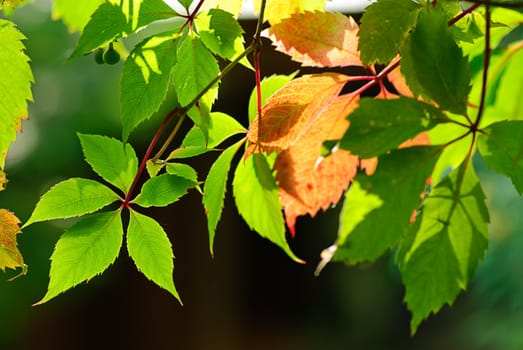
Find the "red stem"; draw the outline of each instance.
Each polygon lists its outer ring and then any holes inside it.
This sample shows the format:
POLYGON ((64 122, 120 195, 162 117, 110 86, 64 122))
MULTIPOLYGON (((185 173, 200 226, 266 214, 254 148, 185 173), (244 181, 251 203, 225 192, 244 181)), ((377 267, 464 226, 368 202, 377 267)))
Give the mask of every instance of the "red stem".
POLYGON ((476 3, 470 7, 464 10, 459 14, 455 17, 451 19, 448 23, 448 25, 449 27, 453 25, 461 19, 467 15, 471 13, 481 5, 476 3))
POLYGON ((473 3, 483 5, 500 7, 505 8, 523 8, 523 1, 519 2, 505 2, 486 0, 468 0, 468 1, 473 3))
POLYGON ((142 159, 140 164, 136 175, 127 193, 125 198, 122 203, 122 207, 126 207, 128 208, 131 203, 131 198, 134 190, 142 174, 146 167, 146 164, 151 154, 163 131, 167 125, 169 121, 178 111, 177 108, 170 111, 166 116, 150 143, 142 159))
POLYGON ((254 59, 255 77, 256 82, 257 104, 257 116, 260 121, 261 117, 262 102, 261 85, 261 67, 260 60, 261 50, 260 48, 256 48, 254 55, 254 59))

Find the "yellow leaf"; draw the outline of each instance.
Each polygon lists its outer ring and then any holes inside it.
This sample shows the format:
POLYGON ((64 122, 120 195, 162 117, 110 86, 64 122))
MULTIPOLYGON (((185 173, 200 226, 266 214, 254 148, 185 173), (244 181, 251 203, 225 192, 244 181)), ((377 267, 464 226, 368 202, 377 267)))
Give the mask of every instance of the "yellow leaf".
POLYGON ((5 270, 5 268, 10 268, 14 269, 18 267, 25 268, 23 258, 17 247, 16 235, 21 232, 19 225, 20 221, 13 213, 5 209, 0 209, 0 269, 5 270))
POLYGON ((7 181, 6 174, 1 169, 0 172, 0 191, 3 191, 5 188, 7 181))
MULTIPOLYGON (((273 24, 277 23, 283 19, 290 17, 293 14, 308 11, 325 11, 325 0, 267 0, 266 3, 264 19, 273 24)), ((254 0, 255 9, 259 13, 261 5, 261 0, 254 0)))

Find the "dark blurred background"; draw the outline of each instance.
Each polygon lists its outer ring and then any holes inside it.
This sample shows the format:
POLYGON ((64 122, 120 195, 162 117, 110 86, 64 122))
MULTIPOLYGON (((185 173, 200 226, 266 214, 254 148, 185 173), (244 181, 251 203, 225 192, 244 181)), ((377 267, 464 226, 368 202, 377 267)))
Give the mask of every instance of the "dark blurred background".
MULTIPOLYGON (((183 308, 166 292, 149 282, 136 269, 123 249, 116 263, 102 275, 71 290, 42 306, 30 306, 44 295, 48 283, 49 259, 57 239, 70 222, 60 221, 32 225, 19 236, 19 245, 29 267, 29 274, 12 282, 6 281, 14 272, 0 273, 0 349, 97 349, 114 348, 145 349, 269 349, 273 350, 364 349, 523 349, 523 237, 521 217, 523 203, 506 180, 489 172, 478 160, 476 165, 482 179, 491 212, 491 244, 486 256, 467 292, 461 294, 452 308, 447 307, 424 323, 414 337, 409 336, 409 314, 402 301, 404 291, 391 253, 371 265, 351 267, 340 264, 328 266, 319 277, 312 276, 321 251, 335 240, 338 208, 320 214, 313 220, 304 217, 297 222, 297 238, 291 240, 292 249, 309 264, 295 264, 275 246, 248 230, 237 213, 229 193, 217 235, 214 260, 209 257, 206 224, 200 195, 194 191, 173 206, 157 210, 153 214, 169 234, 175 250, 175 283, 184 303, 183 308)), ((12 210, 25 222, 39 197, 53 184, 69 177, 97 178, 83 160, 76 132, 103 134, 120 138, 119 89, 121 66, 96 65, 91 55, 65 63, 78 37, 68 32, 64 25, 51 19, 49 1, 37 1, 16 11, 14 19, 28 39, 26 43, 36 81, 33 87, 35 103, 30 106, 30 118, 9 155, 7 169, 10 181, 5 192, 0 192, 0 207, 12 210)), ((223 81, 215 110, 226 112, 247 124, 247 101, 254 82, 253 73, 239 66, 223 81)), ((268 45, 262 57, 263 74, 290 73, 299 67, 284 56, 273 52, 268 45)), ((161 112, 133 133, 131 141, 140 156, 167 109, 167 104, 161 112)), ((216 154, 192 162, 203 178, 216 154)), ((244 22, 247 32, 252 33, 255 22, 244 22)))

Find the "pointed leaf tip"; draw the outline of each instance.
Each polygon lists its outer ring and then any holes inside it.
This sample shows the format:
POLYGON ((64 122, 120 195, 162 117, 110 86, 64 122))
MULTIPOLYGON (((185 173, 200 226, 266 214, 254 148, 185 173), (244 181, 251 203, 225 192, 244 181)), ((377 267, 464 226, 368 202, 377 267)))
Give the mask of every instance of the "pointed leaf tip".
POLYGON ((287 242, 284 222, 281 205, 278 194, 278 188, 275 181, 266 159, 262 154, 254 154, 239 162, 236 169, 233 182, 233 192, 236 206, 240 214, 252 230, 256 231, 261 236, 268 239, 279 247, 293 260, 300 263, 304 263, 304 261, 298 258, 292 251, 287 242))
POLYGON ((139 270, 150 280, 173 295, 180 302, 180 297, 175 287, 172 274, 174 269, 174 256, 171 245, 166 233, 157 221, 149 217, 132 210, 131 209, 129 225, 127 232, 127 248, 130 256, 139 270))
POLYGON ((123 228, 119 210, 95 214, 91 216, 83 218, 65 231, 58 241, 51 257, 50 281, 47 292, 43 298, 33 305, 41 305, 63 292, 104 272, 116 259, 119 253, 123 238, 123 228))

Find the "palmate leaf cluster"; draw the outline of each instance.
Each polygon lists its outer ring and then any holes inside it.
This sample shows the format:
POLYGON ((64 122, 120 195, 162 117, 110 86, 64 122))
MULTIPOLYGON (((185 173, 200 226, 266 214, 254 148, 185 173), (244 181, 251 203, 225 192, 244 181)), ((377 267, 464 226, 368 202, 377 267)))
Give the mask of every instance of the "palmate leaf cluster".
MULTIPOLYGON (((239 213, 251 229, 278 246, 294 261, 302 262, 288 245, 286 225, 293 236, 297 217, 316 214, 343 200, 337 240, 322 255, 321 268, 331 260, 355 264, 374 260, 392 250, 406 289, 405 301, 412 314, 411 328, 414 333, 422 320, 456 298, 467 287, 488 246, 488 208, 472 159, 478 154, 491 169, 509 177, 520 194, 523 190, 523 119, 522 84, 523 44, 521 12, 475 5, 470 12, 454 0, 432 3, 397 0, 380 0, 367 8, 359 24, 343 14, 323 12, 324 1, 267 1, 263 9, 270 27, 262 33, 258 30, 252 43, 245 47, 242 28, 236 18, 242 2, 180 1, 185 12, 178 13, 160 0, 106 0, 69 2, 54 0, 54 16, 81 33, 70 60, 114 45, 123 57, 121 85, 122 141, 99 135, 78 135, 85 159, 100 180, 73 178, 56 184, 43 195, 24 227, 42 221, 80 217, 59 239, 52 255, 49 288, 41 303, 103 272, 116 260, 123 244, 140 272, 180 300, 173 281, 174 255, 168 235, 155 219, 141 213, 141 208, 170 206, 192 189, 201 192, 207 221, 210 254, 214 254, 214 243, 231 174, 232 194, 239 213), (300 76, 299 72, 267 77, 258 82, 249 102, 248 127, 242 126, 236 118, 213 110, 220 82, 233 67, 241 65, 259 77, 260 34, 269 38, 276 48, 304 66, 320 67, 326 72, 300 76), (136 129, 166 104, 171 108, 144 156, 138 157, 127 140, 136 129), (197 173, 186 161, 210 151, 220 151, 205 177, 197 173), (362 66, 369 75, 357 76, 329 72, 330 67, 362 66), (184 121, 193 124, 178 146, 170 144, 184 121), (344 89, 347 83, 361 80, 363 86, 347 93, 344 89), (372 86, 380 87, 377 97, 361 97, 372 86), (157 144, 164 134, 169 134, 161 147, 157 144), (246 57, 255 52, 253 65, 246 57), (233 159, 243 152, 240 162, 233 159)), ((0 54, 0 66, 18 73, 10 76, 10 91, 0 86, 0 166, 0 189, 4 188, 3 158, 26 113, 32 77, 19 32, 10 21, 0 20, 0 41, 8 49, 0 54)), ((18 218, 7 214, 0 217, 1 237, 10 250, 0 244, 0 269, 24 266, 16 245, 18 218)))

